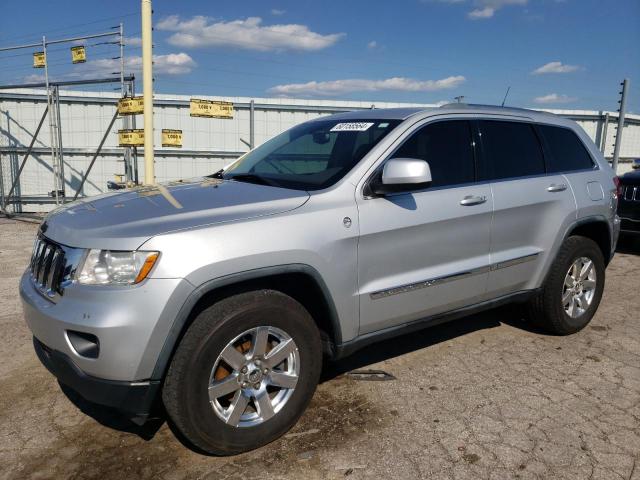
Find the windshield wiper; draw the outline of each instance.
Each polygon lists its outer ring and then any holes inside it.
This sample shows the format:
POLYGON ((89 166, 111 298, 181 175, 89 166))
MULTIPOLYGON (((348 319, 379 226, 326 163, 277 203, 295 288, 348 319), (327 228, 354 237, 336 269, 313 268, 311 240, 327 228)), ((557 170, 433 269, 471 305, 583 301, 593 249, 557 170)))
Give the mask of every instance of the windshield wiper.
POLYGON ((220 170, 212 174, 207 176, 209 178, 214 178, 221 179, 225 178, 223 176, 224 169, 220 169, 220 170))
POLYGON ((254 174, 245 173, 247 174, 237 174, 226 177, 226 179, 230 180, 234 180, 243 182, 252 183, 270 186, 277 186, 276 183, 261 176, 254 174))

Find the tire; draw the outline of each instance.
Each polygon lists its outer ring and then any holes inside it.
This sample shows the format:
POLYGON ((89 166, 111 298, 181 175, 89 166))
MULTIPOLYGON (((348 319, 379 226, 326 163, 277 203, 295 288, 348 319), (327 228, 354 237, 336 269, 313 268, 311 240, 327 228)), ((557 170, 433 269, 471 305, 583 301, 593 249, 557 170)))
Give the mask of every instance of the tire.
POLYGON ((203 452, 215 455, 232 455, 248 451, 269 443, 286 433, 297 421, 306 408, 313 395, 321 373, 322 351, 319 331, 307 310, 295 300, 277 291, 260 290, 235 295, 222 300, 202 311, 188 328, 175 353, 166 376, 162 393, 163 403, 172 423, 187 441, 203 452), (227 385, 233 389, 232 393, 216 397, 227 385), (271 365, 277 358, 286 354, 286 359, 277 364, 271 365), (291 386, 292 378, 297 370, 297 383, 291 386), (248 369, 244 374, 239 364, 243 363, 248 369), (260 374, 266 371, 258 383, 253 383, 260 374), (279 385, 287 378, 286 388, 279 385), (266 339, 260 342, 260 331, 266 339))
MULTIPOLYGON (((591 239, 580 236, 571 236, 565 240, 549 272, 541 290, 527 305, 528 315, 531 322, 552 334, 561 335, 567 335, 575 333, 584 328, 590 321, 598 308, 603 292, 605 280, 605 267, 603 255, 598 245, 591 239), (594 271, 595 285, 587 307, 585 296, 577 295, 582 298, 581 302, 570 300, 574 295, 570 292, 570 288, 586 288, 590 281, 591 273, 576 286, 573 280, 568 280, 568 276, 575 272, 572 268, 575 262, 581 259, 587 259, 592 262, 592 267, 594 271), (567 309, 571 310, 571 302, 573 302, 573 316, 568 313, 567 309), (562 300, 566 294, 569 299, 569 304, 562 300), (571 283, 574 283, 574 287, 568 287, 571 283)), ((582 263, 577 263, 578 269, 582 263)))

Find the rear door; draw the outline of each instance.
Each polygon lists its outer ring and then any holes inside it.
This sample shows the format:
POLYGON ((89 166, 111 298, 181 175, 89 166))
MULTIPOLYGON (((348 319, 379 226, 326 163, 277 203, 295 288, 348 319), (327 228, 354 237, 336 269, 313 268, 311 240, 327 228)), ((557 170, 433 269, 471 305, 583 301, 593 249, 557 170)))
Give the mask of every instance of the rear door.
POLYGON ((474 162, 474 149, 469 121, 463 120, 435 121, 417 128, 389 158, 400 157, 420 158, 429 162, 433 180, 430 187, 376 198, 358 198, 360 233, 358 248, 358 270, 361 319, 360 335, 480 302, 484 298, 489 265, 489 247, 492 205, 490 185, 477 183, 474 162))
POLYGON ((491 241, 491 270, 488 280, 488 294, 493 298, 536 287, 546 261, 561 239, 561 234, 575 218, 575 201, 567 179, 561 173, 547 173, 542 144, 533 125, 525 121, 481 120, 476 123, 482 151, 482 173, 491 183, 494 201, 491 241))

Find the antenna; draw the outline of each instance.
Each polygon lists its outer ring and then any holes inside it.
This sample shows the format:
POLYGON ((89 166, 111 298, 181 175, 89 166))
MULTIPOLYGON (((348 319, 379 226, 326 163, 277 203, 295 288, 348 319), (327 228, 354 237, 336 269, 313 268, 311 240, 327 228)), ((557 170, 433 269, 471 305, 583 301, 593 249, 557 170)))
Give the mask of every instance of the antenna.
POLYGON ((508 87, 505 94, 504 98, 502 102, 501 107, 504 107, 506 100, 510 91, 511 86, 508 86, 508 87))
POLYGON ((454 101, 455 99, 457 103, 462 103, 462 100, 466 97, 463 95, 458 96, 454 97, 454 101))

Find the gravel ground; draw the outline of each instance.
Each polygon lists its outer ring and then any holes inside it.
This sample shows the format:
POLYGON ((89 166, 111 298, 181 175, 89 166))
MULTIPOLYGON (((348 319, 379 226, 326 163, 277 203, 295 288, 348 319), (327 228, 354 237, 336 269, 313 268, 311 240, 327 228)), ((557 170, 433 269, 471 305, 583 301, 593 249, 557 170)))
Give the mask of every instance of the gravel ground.
POLYGON ((165 421, 157 420, 140 429, 105 410, 82 401, 70 392, 64 393, 51 375, 40 365, 32 349, 30 334, 23 320, 17 292, 19 277, 29 257, 35 224, 0 219, 0 478, 164 478, 171 479, 332 478, 375 479, 398 478, 459 479, 499 478, 640 479, 640 263, 640 245, 625 245, 610 264, 603 302, 590 327, 571 337, 553 337, 529 329, 514 309, 502 308, 372 346, 328 369, 308 411, 287 436, 256 451, 234 457, 217 458, 200 455, 186 448, 174 435, 165 421), (343 373, 362 368, 384 370, 396 378, 388 381, 367 381, 343 373))

